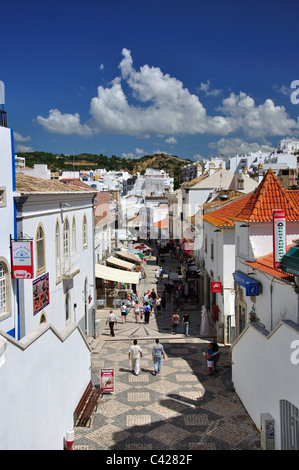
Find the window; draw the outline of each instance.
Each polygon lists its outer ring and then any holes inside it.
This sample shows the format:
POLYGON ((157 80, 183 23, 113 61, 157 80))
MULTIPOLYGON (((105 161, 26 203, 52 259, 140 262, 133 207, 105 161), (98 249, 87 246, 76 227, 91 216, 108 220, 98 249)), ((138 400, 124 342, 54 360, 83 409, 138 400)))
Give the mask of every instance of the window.
POLYGON ((10 308, 10 275, 7 262, 6 262, 5 258, 1 258, 0 261, 0 320, 4 320, 6 318, 11 315, 10 308))
POLYGON ((76 251, 76 226, 75 219, 73 216, 72 225, 72 253, 75 253, 76 251))
POLYGON ((87 246, 87 220, 85 215, 84 214, 83 220, 83 224, 82 228, 83 232, 82 234, 83 240, 83 248, 86 248, 87 246))
POLYGON ((60 240, 60 229, 58 221, 56 224, 55 237, 55 249, 56 269, 56 278, 60 278, 61 274, 61 259, 60 240))
POLYGON ((5 207, 6 205, 6 188, 4 187, 0 187, 0 207, 5 207))
POLYGON ((41 225, 39 225, 37 230, 36 239, 36 247, 37 267, 37 273, 40 274, 40 273, 45 271, 45 240, 44 233, 43 229, 41 225))
POLYGON ((1 261, 0 266, 0 314, 4 313, 6 310, 6 276, 5 267, 3 263, 1 261))
POLYGON ((204 240, 204 250, 206 254, 207 252, 207 235, 205 235, 204 240))
POLYGON ((211 259, 214 259, 214 242, 215 241, 211 240, 211 259))
POLYGON ((63 248, 64 266, 67 271, 69 269, 70 261, 70 231, 68 219, 66 218, 64 222, 63 229, 63 248))

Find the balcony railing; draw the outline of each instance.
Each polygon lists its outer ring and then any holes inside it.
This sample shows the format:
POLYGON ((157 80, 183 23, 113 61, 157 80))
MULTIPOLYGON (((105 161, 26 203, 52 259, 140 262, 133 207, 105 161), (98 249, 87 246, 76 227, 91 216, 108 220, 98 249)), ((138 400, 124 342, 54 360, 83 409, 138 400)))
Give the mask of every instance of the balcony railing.
POLYGON ((79 256, 76 252, 76 254, 72 254, 68 256, 64 256, 64 257, 62 261, 62 278, 65 279, 69 279, 73 277, 80 272, 79 261, 79 256))

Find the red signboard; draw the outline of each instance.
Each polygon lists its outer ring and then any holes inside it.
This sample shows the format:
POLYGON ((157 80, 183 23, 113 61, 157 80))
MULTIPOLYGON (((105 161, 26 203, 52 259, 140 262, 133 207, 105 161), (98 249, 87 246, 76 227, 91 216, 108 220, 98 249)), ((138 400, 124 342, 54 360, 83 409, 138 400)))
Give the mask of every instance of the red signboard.
POLYGON ((103 393, 110 393, 114 392, 114 369, 101 369, 100 372, 100 385, 103 391, 103 393))
POLYGON ((273 227, 273 266, 275 269, 280 268, 281 260, 286 251, 286 211, 277 209, 272 211, 273 227))
POLYGON ((11 249, 12 267, 12 271, 13 279, 31 279, 34 277, 33 260, 33 244, 32 240, 15 240, 11 242, 11 249))
POLYGON ((221 293, 222 291, 222 283, 217 281, 213 281, 212 283, 211 281, 211 292, 214 293, 221 293))

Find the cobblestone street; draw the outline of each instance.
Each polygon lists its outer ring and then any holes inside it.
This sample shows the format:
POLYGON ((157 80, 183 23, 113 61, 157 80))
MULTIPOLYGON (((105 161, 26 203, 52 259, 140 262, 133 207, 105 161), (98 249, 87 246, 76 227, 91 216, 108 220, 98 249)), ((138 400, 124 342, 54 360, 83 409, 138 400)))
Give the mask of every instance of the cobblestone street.
MULTIPOLYGON (((190 336, 184 336, 181 325, 178 334, 173 335, 170 326, 170 321, 173 311, 173 305, 169 301, 164 312, 151 315, 149 324, 136 324, 131 312, 127 318, 127 323, 121 325, 120 314, 116 309, 119 320, 115 330, 116 336, 111 338, 106 321, 108 310, 97 310, 97 318, 101 320, 101 333, 98 339, 89 339, 92 352, 92 380, 96 386, 99 382, 99 373, 101 368, 113 368, 115 376, 115 391, 99 399, 98 408, 93 414, 90 427, 75 427, 74 449, 126 451, 143 450, 195 451, 200 450, 260 450, 260 434, 233 389, 231 382, 231 367, 229 359, 229 347, 219 344, 220 356, 218 371, 214 376, 207 376, 206 360, 202 354, 206 349, 210 339, 199 336, 200 318, 200 310, 190 310, 191 325, 190 336), (132 372, 127 352, 135 338, 143 352, 140 375, 135 376, 132 372), (159 338, 165 349, 166 358, 162 363, 161 375, 154 375, 151 353, 155 338, 159 338)), ((146 277, 142 282, 139 293, 154 287, 155 258, 153 256, 151 262, 146 265, 146 277)), ((163 289, 163 281, 159 281, 158 292, 163 289)))

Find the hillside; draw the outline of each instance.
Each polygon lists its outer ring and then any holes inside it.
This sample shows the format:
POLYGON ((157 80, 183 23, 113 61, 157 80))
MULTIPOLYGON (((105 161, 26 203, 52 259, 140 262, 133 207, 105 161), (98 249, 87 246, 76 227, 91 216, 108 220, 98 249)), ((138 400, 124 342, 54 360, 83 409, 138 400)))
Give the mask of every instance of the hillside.
POLYGON ((177 180, 180 173, 180 168, 192 160, 182 158, 172 155, 165 154, 147 155, 137 159, 131 159, 121 158, 114 155, 108 157, 102 154, 98 155, 94 154, 64 155, 55 155, 51 153, 41 152, 19 152, 17 156, 25 158, 26 167, 32 167, 36 164, 47 164, 49 169, 53 172, 55 171, 78 170, 88 170, 104 168, 108 171, 125 170, 133 174, 138 172, 142 174, 148 168, 163 170, 173 177, 177 180))

